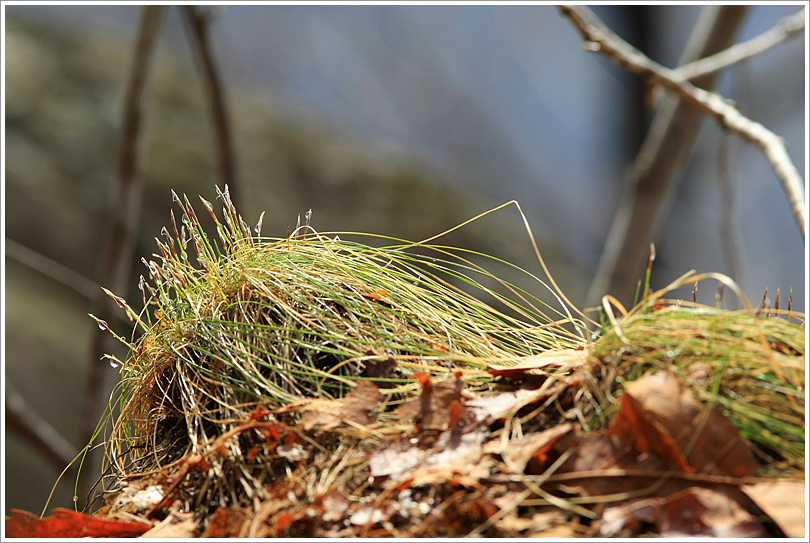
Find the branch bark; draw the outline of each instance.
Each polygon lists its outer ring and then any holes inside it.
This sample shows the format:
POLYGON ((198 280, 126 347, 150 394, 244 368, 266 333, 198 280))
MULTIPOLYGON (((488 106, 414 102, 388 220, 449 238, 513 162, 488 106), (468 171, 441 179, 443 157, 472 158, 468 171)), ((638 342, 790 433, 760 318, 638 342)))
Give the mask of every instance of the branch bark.
POLYGON ((232 201, 237 202, 238 190, 236 183, 234 152, 228 112, 225 101, 223 87, 215 63, 208 36, 208 16, 200 12, 197 6, 188 5, 181 8, 187 22, 191 41, 196 52, 196 56, 203 79, 208 92, 210 110, 214 121, 215 134, 219 159, 220 183, 228 186, 232 201))
POLYGON ((786 150, 782 139, 760 124, 745 117, 728 101, 718 94, 704 90, 693 85, 677 72, 659 65, 625 42, 609 29, 588 9, 582 6, 562 6, 561 11, 570 17, 589 45, 589 49, 599 51, 610 57, 620 65, 639 74, 651 84, 659 84, 676 94, 683 101, 700 112, 714 119, 725 129, 760 147, 771 164, 785 191, 795 218, 803 237, 805 237, 805 220, 803 180, 793 164, 786 150))
MULTIPOLYGON (((6 379, 5 388, 5 417, 6 427, 18 435, 30 445, 32 449, 42 456, 60 473, 71 462, 79 451, 73 445, 30 407, 22 396, 10 382, 6 379)), ((75 464, 67 473, 74 473, 78 470, 75 464)))
POLYGON ((678 67, 675 71, 690 82, 705 75, 713 74, 758 55, 803 32, 805 28, 805 8, 796 13, 783 18, 772 28, 756 37, 744 42, 736 44, 721 52, 692 62, 688 64, 678 67))
MULTIPOLYGON (((716 119, 724 128, 761 147, 783 185, 800 230, 804 237, 803 181, 790 160, 780 139, 761 125, 744 117, 721 97, 696 86, 712 87, 715 72, 702 75, 692 84, 675 71, 662 67, 622 40, 612 32, 587 8, 580 6, 561 6, 562 13, 569 17, 586 40, 586 49, 603 52, 623 67, 640 74, 649 84, 662 86, 673 93, 655 117, 637 158, 628 173, 624 194, 607 239, 604 251, 588 296, 588 304, 596 303, 604 293, 611 293, 624 303, 630 303, 658 213, 672 178, 694 140, 701 113, 716 119)), ((704 9, 689 44, 704 42, 693 48, 694 56, 684 55, 681 64, 689 63, 699 57, 713 54, 728 47, 745 10, 746 6, 711 6, 704 9)))
POLYGON ((13 240, 5 238, 5 253, 7 257, 11 258, 24 265, 67 287, 85 297, 93 300, 100 287, 92 280, 66 266, 39 253, 13 240))

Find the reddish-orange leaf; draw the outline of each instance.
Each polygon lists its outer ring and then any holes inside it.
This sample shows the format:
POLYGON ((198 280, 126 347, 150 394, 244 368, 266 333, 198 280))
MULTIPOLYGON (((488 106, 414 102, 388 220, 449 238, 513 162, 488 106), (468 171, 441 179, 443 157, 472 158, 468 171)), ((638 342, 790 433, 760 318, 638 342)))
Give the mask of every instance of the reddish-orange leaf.
POLYGON ((73 538, 96 537, 135 537, 141 535, 153 527, 149 524, 134 522, 109 521, 96 518, 67 509, 57 508, 52 510, 52 516, 41 519, 32 513, 12 508, 12 515, 5 517, 6 537, 35 538, 73 538))

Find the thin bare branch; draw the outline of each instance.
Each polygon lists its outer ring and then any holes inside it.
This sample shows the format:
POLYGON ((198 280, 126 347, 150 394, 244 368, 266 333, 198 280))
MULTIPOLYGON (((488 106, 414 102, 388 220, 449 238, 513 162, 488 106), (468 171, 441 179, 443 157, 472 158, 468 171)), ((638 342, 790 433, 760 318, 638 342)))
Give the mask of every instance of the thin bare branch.
POLYGON ((214 121, 219 159, 220 180, 221 186, 228 186, 232 201, 237 202, 238 188, 236 184, 234 152, 228 113, 221 81, 210 45, 208 34, 209 16, 200 11, 201 7, 188 5, 181 8, 188 24, 190 39, 196 52, 199 65, 208 93, 210 110, 214 121))
MULTIPOLYGON (((740 274, 738 243, 736 234, 737 230, 734 226, 734 193, 732 185, 733 181, 729 157, 731 143, 729 134, 724 134, 719 144, 718 159, 718 174, 717 178, 720 195, 720 230, 723 256, 728 270, 728 274, 736 283, 741 283, 740 274)), ((736 305, 736 301, 732 303, 732 309, 736 305)))
POLYGON ((586 49, 601 52, 611 58, 621 66, 639 74, 650 84, 658 84, 675 93, 684 102, 702 113, 713 118, 725 129, 760 147, 780 180, 803 238, 805 237, 805 217, 803 180, 787 153, 783 140, 762 125, 747 118, 719 94, 703 90, 693 85, 677 72, 659 65, 620 38, 608 28, 585 6, 561 6, 562 13, 570 18, 586 41, 586 49))
POLYGON ((736 44, 721 52, 695 61, 679 67, 675 71, 684 78, 690 81, 708 74, 715 73, 756 56, 803 32, 805 28, 805 9, 802 10, 792 15, 785 17, 769 30, 750 40, 736 44))
POLYGON ((100 290, 98 285, 90 279, 66 266, 39 253, 13 240, 5 238, 5 255, 22 264, 69 288, 83 296, 92 300, 100 290))
MULTIPOLYGON (((606 292, 629 304, 633 303, 633 295, 652 237, 656 221, 670 186, 693 145, 703 117, 701 113, 686 105, 676 95, 668 94, 654 117, 637 156, 625 176, 623 193, 605 242, 604 249, 588 294, 588 305, 598 304, 606 292)), ((679 61, 680 66, 728 48, 747 11, 748 6, 703 6, 679 61)), ((711 89, 717 78, 717 74, 707 74, 694 83, 705 89, 711 89)))
MULTIPOLYGON (((166 7, 162 5, 148 5, 143 8, 132 65, 124 98, 118 161, 118 181, 110 209, 101 250, 97 279, 100 284, 115 292, 127 292, 129 285, 140 218, 143 187, 140 172, 143 150, 144 95, 155 47, 166 7)), ((86 379, 86 388, 80 423, 80 434, 83 442, 89 442, 93 434, 107 400, 102 386, 105 373, 110 369, 107 361, 102 359, 104 354, 111 351, 110 334, 105 331, 94 329, 90 350, 90 362, 86 379)), ((117 311, 117 306, 100 288, 94 297, 91 313, 109 322, 117 311)))
MULTIPOLYGON (((79 450, 74 446, 36 412, 10 382, 6 379, 5 386, 5 415, 6 427, 14 432, 29 444, 33 449, 50 463, 57 471, 61 471, 71 462, 79 450)), ((71 468, 74 473, 76 468, 71 468)))

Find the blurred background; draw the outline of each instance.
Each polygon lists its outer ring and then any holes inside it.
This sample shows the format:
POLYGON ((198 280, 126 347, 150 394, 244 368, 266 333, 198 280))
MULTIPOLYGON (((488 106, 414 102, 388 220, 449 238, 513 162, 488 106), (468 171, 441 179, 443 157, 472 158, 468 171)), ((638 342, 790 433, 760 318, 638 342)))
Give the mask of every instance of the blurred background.
MULTIPOLYGON (((310 208, 316 230, 370 232, 415 240, 427 238, 511 199, 519 200, 553 276, 573 303, 582 308, 622 192, 624 173, 636 155, 655 111, 645 107, 641 81, 603 56, 583 51, 581 35, 554 6, 234 6, 205 8, 211 49, 222 81, 233 139, 237 206, 250 225, 265 211, 263 234, 281 237, 310 208)), ((115 195, 117 152, 125 92, 142 6, 5 6, 5 166, 4 387, 6 396, 55 428, 72 457, 83 445, 80 420, 95 324, 89 317, 109 207, 115 195)), ((658 252, 651 280, 658 289, 689 270, 732 274, 754 304, 782 289, 782 308, 792 287, 794 310, 805 311, 805 245, 775 175, 760 150, 722 132, 714 121, 705 120, 668 196, 653 238, 658 252), (719 181, 723 145, 733 197, 734 269, 723 246, 719 181)), ((140 307, 137 280, 172 207, 170 189, 214 202, 219 181, 215 131, 189 31, 178 7, 165 11, 144 103, 143 200, 128 292, 116 292, 140 307)), ((804 34, 722 74, 715 88, 749 116, 785 139, 789 154, 804 179, 806 142, 805 39, 804 34)), ((700 13, 701 6, 599 6, 593 10, 619 35, 665 66, 675 68, 700 13)), ((8 426, 4 438, 4 507, 40 512, 59 473, 58 465, 8 426)), ((453 233, 445 242, 502 258, 542 276, 518 212, 509 207, 453 233)), ((735 41, 751 39, 798 10, 799 6, 749 6, 735 41)), ((60 484, 50 507, 72 507, 74 476, 60 484)), ((700 302, 714 305, 714 287, 706 283, 697 294, 700 302)), ((104 376, 105 398, 119 374, 110 367, 104 376)))

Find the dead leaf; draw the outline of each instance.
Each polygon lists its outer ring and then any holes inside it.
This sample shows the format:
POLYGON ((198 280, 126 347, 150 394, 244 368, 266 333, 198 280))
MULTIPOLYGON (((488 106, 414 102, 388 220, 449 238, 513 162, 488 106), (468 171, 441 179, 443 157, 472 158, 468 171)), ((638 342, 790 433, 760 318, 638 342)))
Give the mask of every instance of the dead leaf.
POLYGON ((505 376, 517 373, 527 373, 532 370, 548 368, 553 368, 567 370, 578 368, 584 365, 588 362, 590 355, 586 350, 563 349, 546 351, 537 355, 526 357, 521 362, 516 365, 511 367, 495 366, 490 366, 488 372, 494 376, 505 376))
MULTIPOLYGON (((669 460, 672 465, 687 473, 693 473, 694 469, 689 464, 678 445, 664 426, 656 420, 655 415, 648 412, 644 405, 635 398, 628 389, 620 400, 620 410, 610 427, 608 433, 626 442, 631 443, 638 452, 646 452, 653 451, 663 458, 669 460)), ((666 391, 661 391, 662 396, 659 401, 669 403, 671 396, 665 395, 666 391)), ((677 406, 673 405, 671 409, 676 410, 677 406)))
POLYGON ((345 420, 353 422, 362 426, 369 426, 375 422, 368 413, 377 408, 383 397, 377 386, 369 381, 361 381, 346 397, 341 400, 313 399, 302 408, 301 424, 304 430, 310 430, 314 429, 327 430, 337 428, 345 420))
POLYGON ((5 516, 5 532, 7 537, 34 538, 72 538, 95 537, 136 537, 150 530, 152 525, 138 522, 124 522, 99 519, 85 514, 62 508, 52 509, 51 516, 41 519, 32 513, 17 509, 11 509, 12 516, 5 516))
POLYGON ((717 409, 707 410, 694 399, 689 390, 683 388, 677 378, 673 374, 661 372, 654 375, 642 377, 628 386, 622 399, 622 411, 609 432, 625 439, 634 440, 639 451, 653 450, 685 471, 684 461, 698 473, 738 476, 754 475, 758 467, 748 445, 740 436, 733 424, 717 409), (629 421, 622 416, 637 419, 629 421))
POLYGON ((666 499, 661 508, 664 517, 660 520, 660 535, 664 537, 700 537, 745 538, 763 537, 767 535, 763 526, 733 500, 720 492, 705 488, 694 487, 683 491, 666 499))
POLYGON ((733 499, 721 491, 697 487, 691 487, 667 497, 659 497, 635 500, 606 508, 599 523, 599 535, 603 537, 632 537, 642 535, 641 530, 643 523, 655 525, 660 536, 681 538, 688 537, 721 537, 725 538, 760 537, 767 535, 762 525, 758 522, 733 499))
POLYGON ((369 381, 360 381, 350 393, 342 400, 342 404, 340 408, 340 417, 363 426, 369 426, 375 422, 368 413, 376 409, 383 398, 383 396, 378 387, 373 383, 369 381))
MULTIPOLYGON (((419 397, 409 401, 398 408, 395 412, 402 422, 413 421, 421 429, 445 430, 451 427, 451 414, 450 407, 454 402, 463 405, 461 393, 463 386, 463 382, 457 378, 451 377, 446 381, 434 384, 427 374, 416 374, 422 386, 422 391, 419 397)), ((464 421, 464 413, 460 418, 464 421)))
MULTIPOLYGON (((601 496, 649 490, 651 496, 667 496, 683 489, 684 482, 662 477, 654 474, 673 470, 671 463, 654 453, 639 453, 631 444, 605 432, 593 432, 586 434, 572 431, 557 438, 548 454, 550 462, 573 448, 573 453, 558 469, 555 474, 585 472, 588 476, 565 483, 567 491, 573 493, 581 493, 587 496, 601 496), (622 476, 618 477, 610 473, 631 469, 636 473, 648 472, 653 475, 622 476), (606 476, 598 476, 599 471, 606 471, 606 476)), ((533 465, 529 464, 526 473, 536 473, 529 469, 533 465)))
POLYGON ((483 396, 466 401, 465 406, 474 416, 477 422, 484 422, 497 420, 505 416, 516 407, 530 404, 546 396, 547 393, 534 390, 521 389, 514 392, 509 392, 488 396, 483 396))
POLYGON ((775 480, 751 485, 743 485, 742 489, 779 527, 788 538, 806 538, 805 521, 807 512, 806 505, 806 485, 804 481, 782 480, 775 480))
POLYGON ((448 469, 450 474, 460 471, 468 464, 477 462, 482 453, 481 444, 490 431, 485 428, 478 428, 471 432, 463 434, 449 431, 442 433, 434 443, 429 443, 423 440, 403 438, 385 441, 371 458, 369 464, 371 475, 375 477, 387 476, 397 482, 414 474, 418 470, 433 470, 448 469))
POLYGON ((507 441, 505 446, 501 439, 488 443, 485 447, 485 452, 500 454, 512 473, 524 473, 527 464, 531 459, 534 453, 545 446, 550 444, 573 429, 572 424, 565 423, 540 432, 527 434, 517 439, 507 441))
POLYGON ((301 427, 306 431, 315 429, 326 430, 337 428, 342 422, 339 415, 340 411, 340 400, 313 399, 302 408, 301 427))

